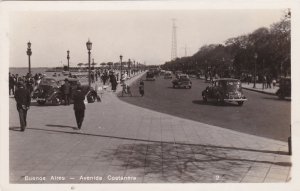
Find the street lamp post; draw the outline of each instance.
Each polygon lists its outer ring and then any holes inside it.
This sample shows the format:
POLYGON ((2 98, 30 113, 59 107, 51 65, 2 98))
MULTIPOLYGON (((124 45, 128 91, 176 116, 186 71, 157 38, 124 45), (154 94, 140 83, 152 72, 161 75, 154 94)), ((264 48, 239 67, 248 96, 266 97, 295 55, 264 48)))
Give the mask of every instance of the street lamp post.
POLYGON ((123 68, 122 61, 123 56, 121 54, 120 57, 120 63, 121 67, 120 76, 120 81, 122 81, 122 72, 123 68))
POLYGON ((254 54, 255 61, 254 74, 254 81, 253 88, 256 88, 256 72, 257 74, 256 68, 257 62, 256 64, 257 60, 257 56, 258 57, 257 53, 254 54))
POLYGON ((135 59, 133 62, 133 67, 134 69, 133 72, 135 76, 136 70, 135 59))
POLYGON ((68 50, 67 49, 67 54, 68 66, 68 70, 70 73, 69 62, 70 56, 69 55, 70 51, 68 50))
POLYGON ((91 43, 89 39, 88 42, 87 41, 86 46, 88 50, 88 76, 89 74, 88 79, 89 87, 91 87, 91 73, 90 62, 90 58, 92 46, 92 41, 91 43))
POLYGON ((30 57, 32 54, 31 48, 31 44, 30 40, 27 44, 28 47, 27 48, 28 62, 29 65, 28 70, 29 75, 31 75, 31 62, 30 57))
POLYGON ((128 72, 130 78, 131 75, 131 60, 129 58, 128 63, 128 72))

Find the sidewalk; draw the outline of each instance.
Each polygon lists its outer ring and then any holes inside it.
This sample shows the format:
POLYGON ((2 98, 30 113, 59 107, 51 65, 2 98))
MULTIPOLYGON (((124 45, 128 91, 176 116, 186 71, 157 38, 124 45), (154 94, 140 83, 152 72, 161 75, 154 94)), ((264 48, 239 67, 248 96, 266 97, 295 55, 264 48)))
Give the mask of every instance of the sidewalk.
MULTIPOLYGON (((138 107, 121 101, 114 92, 105 91, 102 101, 87 105, 86 113, 82 132, 74 130, 76 124, 73 110, 73 106, 51 106, 45 107, 33 105, 28 114, 28 129, 23 133, 19 131, 18 113, 15 108, 15 101, 10 98, 10 119, 9 123, 10 129, 9 133, 10 147, 10 183, 23 183, 27 184, 46 183, 177 183, 193 182, 198 183, 211 183, 228 182, 232 183, 245 182, 259 183, 266 182, 286 182, 290 180, 291 163, 287 143, 246 134, 177 117, 138 107), (28 177, 38 177, 45 177, 45 180, 28 180, 28 177)), ((133 82, 134 78, 127 81, 128 85, 133 82)), ((133 99, 144 99, 141 97, 133 97, 133 99)))
POLYGON ((268 89, 264 88, 263 90, 262 85, 262 83, 256 83, 256 87, 254 89, 253 84, 254 83, 249 83, 249 84, 244 82, 243 84, 242 82, 242 86, 244 89, 258 92, 267 94, 272 95, 276 95, 277 90, 278 92, 279 87, 277 86, 273 87, 272 85, 272 88, 266 88, 268 89))

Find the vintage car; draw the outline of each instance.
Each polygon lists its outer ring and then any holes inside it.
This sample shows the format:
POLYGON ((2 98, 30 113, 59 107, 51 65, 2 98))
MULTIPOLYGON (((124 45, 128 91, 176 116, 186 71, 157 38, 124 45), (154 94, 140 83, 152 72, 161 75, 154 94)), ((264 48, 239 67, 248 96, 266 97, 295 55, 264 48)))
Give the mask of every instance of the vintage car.
POLYGON ((237 102, 240 106, 247 100, 242 91, 242 88, 240 80, 231 78, 219 78, 221 79, 217 79, 213 80, 211 85, 206 87, 206 88, 202 93, 203 101, 206 102, 210 99, 216 100, 218 103, 222 104, 226 101, 231 102, 237 102))
POLYGON ((276 95, 281 99, 284 99, 286 97, 291 97, 291 78, 281 78, 279 82, 279 88, 277 92, 276 91, 276 95))
MULTIPOLYGON (((63 97, 62 86, 64 82, 63 81, 65 80, 59 80, 55 78, 43 78, 35 90, 34 90, 32 98, 36 100, 39 105, 43 105, 47 102, 49 102, 55 105, 59 105, 63 103, 64 102, 63 97)), ((87 101, 90 103, 95 102, 95 100, 99 100, 100 99, 95 90, 87 85, 82 85, 83 92, 84 92, 87 97, 87 101)), ((73 93, 75 92, 77 88, 80 83, 78 79, 74 78, 67 78, 70 84, 71 88, 71 102, 73 101, 72 98, 73 93)))
POLYGON ((172 75, 171 71, 166 71, 164 75, 164 79, 172 79, 172 75))
POLYGON ((155 81, 155 77, 154 72, 150 71, 149 70, 146 74, 146 80, 149 81, 155 81))
POLYGON ((192 85, 192 83, 187 74, 178 74, 178 75, 176 79, 172 81, 173 88, 182 88, 182 87, 191 89, 192 85))

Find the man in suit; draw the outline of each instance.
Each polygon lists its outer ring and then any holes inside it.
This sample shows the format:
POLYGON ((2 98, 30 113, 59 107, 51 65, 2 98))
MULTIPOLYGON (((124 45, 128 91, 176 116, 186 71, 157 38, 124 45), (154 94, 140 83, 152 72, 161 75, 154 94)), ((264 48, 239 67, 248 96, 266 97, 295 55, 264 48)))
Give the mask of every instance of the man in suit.
POLYGON ((74 102, 74 109, 77 125, 78 129, 81 129, 82 124, 84 119, 85 109, 84 98, 85 100, 85 95, 83 91, 81 86, 79 85, 78 85, 76 90, 73 96, 74 102))
POLYGON ((23 83, 24 82, 20 82, 22 81, 18 82, 16 91, 15 92, 15 99, 17 104, 17 108, 19 115, 20 123, 21 127, 21 131, 24 131, 27 125, 27 119, 26 121, 27 115, 27 111, 29 110, 31 98, 30 95, 30 91, 26 89, 23 83))
POLYGON ((64 97, 65 105, 70 105, 70 98, 71 90, 71 86, 67 78, 66 77, 64 85, 62 86, 64 97))

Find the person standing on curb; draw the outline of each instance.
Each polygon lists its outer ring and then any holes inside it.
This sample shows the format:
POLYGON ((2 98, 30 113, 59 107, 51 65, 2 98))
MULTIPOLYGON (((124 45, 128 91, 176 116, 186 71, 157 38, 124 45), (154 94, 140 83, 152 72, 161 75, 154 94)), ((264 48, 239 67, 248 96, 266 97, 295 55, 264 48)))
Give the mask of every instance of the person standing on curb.
POLYGON ((142 97, 144 96, 144 83, 142 79, 139 84, 139 92, 142 97))
POLYGON ((84 102, 85 98, 85 95, 82 89, 81 85, 78 85, 76 90, 73 96, 74 102, 74 109, 77 125, 77 126, 80 131, 84 118, 85 110, 85 106, 84 102))
POLYGON ((71 87, 69 82, 67 78, 66 77, 65 82, 62 87, 63 91, 64 98, 65 104, 66 105, 70 105, 70 99, 71 87))
POLYGON ((17 86, 17 90, 15 92, 15 98, 17 105, 17 109, 19 114, 20 124, 21 131, 25 131, 25 129, 27 125, 27 111, 29 110, 31 99, 30 95, 30 91, 26 89, 23 83, 24 82, 18 82, 17 86))

